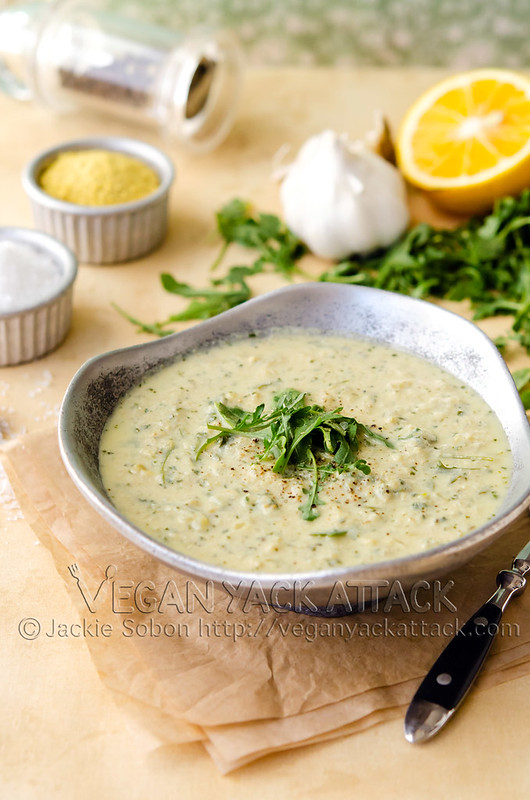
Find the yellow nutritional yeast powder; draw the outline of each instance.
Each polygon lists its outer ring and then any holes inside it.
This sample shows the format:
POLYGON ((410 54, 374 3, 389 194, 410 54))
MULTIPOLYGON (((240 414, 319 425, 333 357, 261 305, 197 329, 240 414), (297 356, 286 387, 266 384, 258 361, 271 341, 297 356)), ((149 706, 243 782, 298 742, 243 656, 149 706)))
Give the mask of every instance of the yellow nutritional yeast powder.
POLYGON ((40 175, 39 184, 46 193, 58 199, 75 204, 89 206, 102 206, 126 203, 140 199, 152 193, 160 183, 157 173, 141 160, 122 153, 100 149, 66 151, 60 153, 40 175))

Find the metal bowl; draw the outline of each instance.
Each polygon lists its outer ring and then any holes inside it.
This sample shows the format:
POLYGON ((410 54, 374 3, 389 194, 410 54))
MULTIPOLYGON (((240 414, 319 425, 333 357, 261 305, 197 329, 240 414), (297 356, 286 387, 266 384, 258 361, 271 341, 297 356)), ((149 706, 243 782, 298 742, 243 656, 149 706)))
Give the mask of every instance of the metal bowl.
POLYGON ((530 503, 530 427, 511 375, 493 343, 473 323, 429 303, 372 288, 313 283, 284 288, 257 298, 219 316, 170 337, 98 356, 85 364, 71 382, 62 405, 59 424, 60 449, 68 472, 84 496, 107 521, 130 541, 182 573, 214 582, 244 597, 254 587, 269 604, 312 614, 337 615, 359 609, 376 589, 378 600, 384 597, 397 579, 405 591, 419 579, 428 580, 458 567, 496 539, 516 520, 530 503), (214 566, 186 556, 157 541, 127 520, 112 504, 104 491, 98 465, 99 439, 106 421, 119 399, 144 377, 146 372, 157 369, 196 347, 211 345, 225 337, 273 328, 293 327, 354 335, 413 353, 451 372, 478 392, 497 415, 508 438, 513 457, 513 472, 505 501, 495 517, 476 530, 448 544, 407 557, 363 565, 292 574, 249 573, 214 566))

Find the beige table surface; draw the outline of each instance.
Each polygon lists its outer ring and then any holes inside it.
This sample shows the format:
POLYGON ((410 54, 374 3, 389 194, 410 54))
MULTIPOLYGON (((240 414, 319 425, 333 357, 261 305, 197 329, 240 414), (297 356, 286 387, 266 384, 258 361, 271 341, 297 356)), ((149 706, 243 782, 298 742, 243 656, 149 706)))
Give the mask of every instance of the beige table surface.
MULTIPOLYGON (((0 571, 1 589, 0 796, 8 800, 27 798, 158 798, 337 798, 366 796, 409 800, 417 798, 494 798, 508 790, 512 798, 528 797, 530 790, 530 676, 472 694, 447 731, 425 747, 412 747, 403 740, 401 720, 386 723, 354 736, 273 756, 222 778, 199 743, 153 749, 150 734, 123 714, 99 679, 83 639, 24 641, 17 632, 17 624, 24 616, 75 622, 78 618, 49 554, 4 496, 0 509, 2 557, 0 571)), ((76 369, 91 355, 151 338, 139 334, 110 307, 111 299, 146 320, 161 319, 182 301, 163 293, 157 277, 162 270, 201 286, 207 280, 207 267, 218 250, 213 230, 213 211, 236 195, 251 199, 260 210, 279 211, 278 188, 270 179, 273 155, 286 141, 296 147, 309 135, 329 126, 359 136, 370 126, 374 109, 384 109, 395 124, 416 95, 444 73, 433 71, 292 71, 250 72, 236 125, 226 143, 213 154, 196 159, 173 149, 178 178, 173 190, 168 239, 156 253, 135 263, 108 267, 82 266, 76 285, 73 325, 67 340, 56 352, 37 362, 0 371, 0 427, 5 436, 52 426, 64 390, 76 369)), ((159 144, 156 134, 90 116, 55 117, 46 111, 0 98, 0 224, 32 226, 29 204, 20 186, 21 167, 40 149, 76 137, 100 134, 130 134, 159 144)), ((255 278, 254 287, 260 291, 280 285, 276 277, 255 278)), ((530 363, 522 353, 513 353, 511 367, 530 363)), ((487 332, 498 333, 506 326, 498 320, 487 332)))

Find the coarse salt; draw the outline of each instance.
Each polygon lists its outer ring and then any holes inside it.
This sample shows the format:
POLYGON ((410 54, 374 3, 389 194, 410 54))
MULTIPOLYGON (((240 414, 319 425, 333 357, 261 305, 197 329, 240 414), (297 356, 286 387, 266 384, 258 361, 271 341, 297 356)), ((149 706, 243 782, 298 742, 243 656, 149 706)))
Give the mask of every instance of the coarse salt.
POLYGON ((30 245, 21 242, 8 240, 0 240, 0 313, 6 313, 18 311, 32 307, 48 300, 59 290, 63 277, 59 264, 48 254, 30 245))

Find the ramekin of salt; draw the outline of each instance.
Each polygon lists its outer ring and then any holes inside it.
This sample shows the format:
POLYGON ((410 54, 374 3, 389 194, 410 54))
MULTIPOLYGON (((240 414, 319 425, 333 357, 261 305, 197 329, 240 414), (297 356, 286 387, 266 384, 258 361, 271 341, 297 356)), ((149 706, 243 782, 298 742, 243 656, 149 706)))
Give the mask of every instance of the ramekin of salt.
POLYGON ((13 365, 29 361, 44 355, 59 345, 66 336, 71 323, 73 285, 77 272, 77 259, 67 247, 52 237, 39 231, 15 227, 0 227, 0 366, 13 365))

